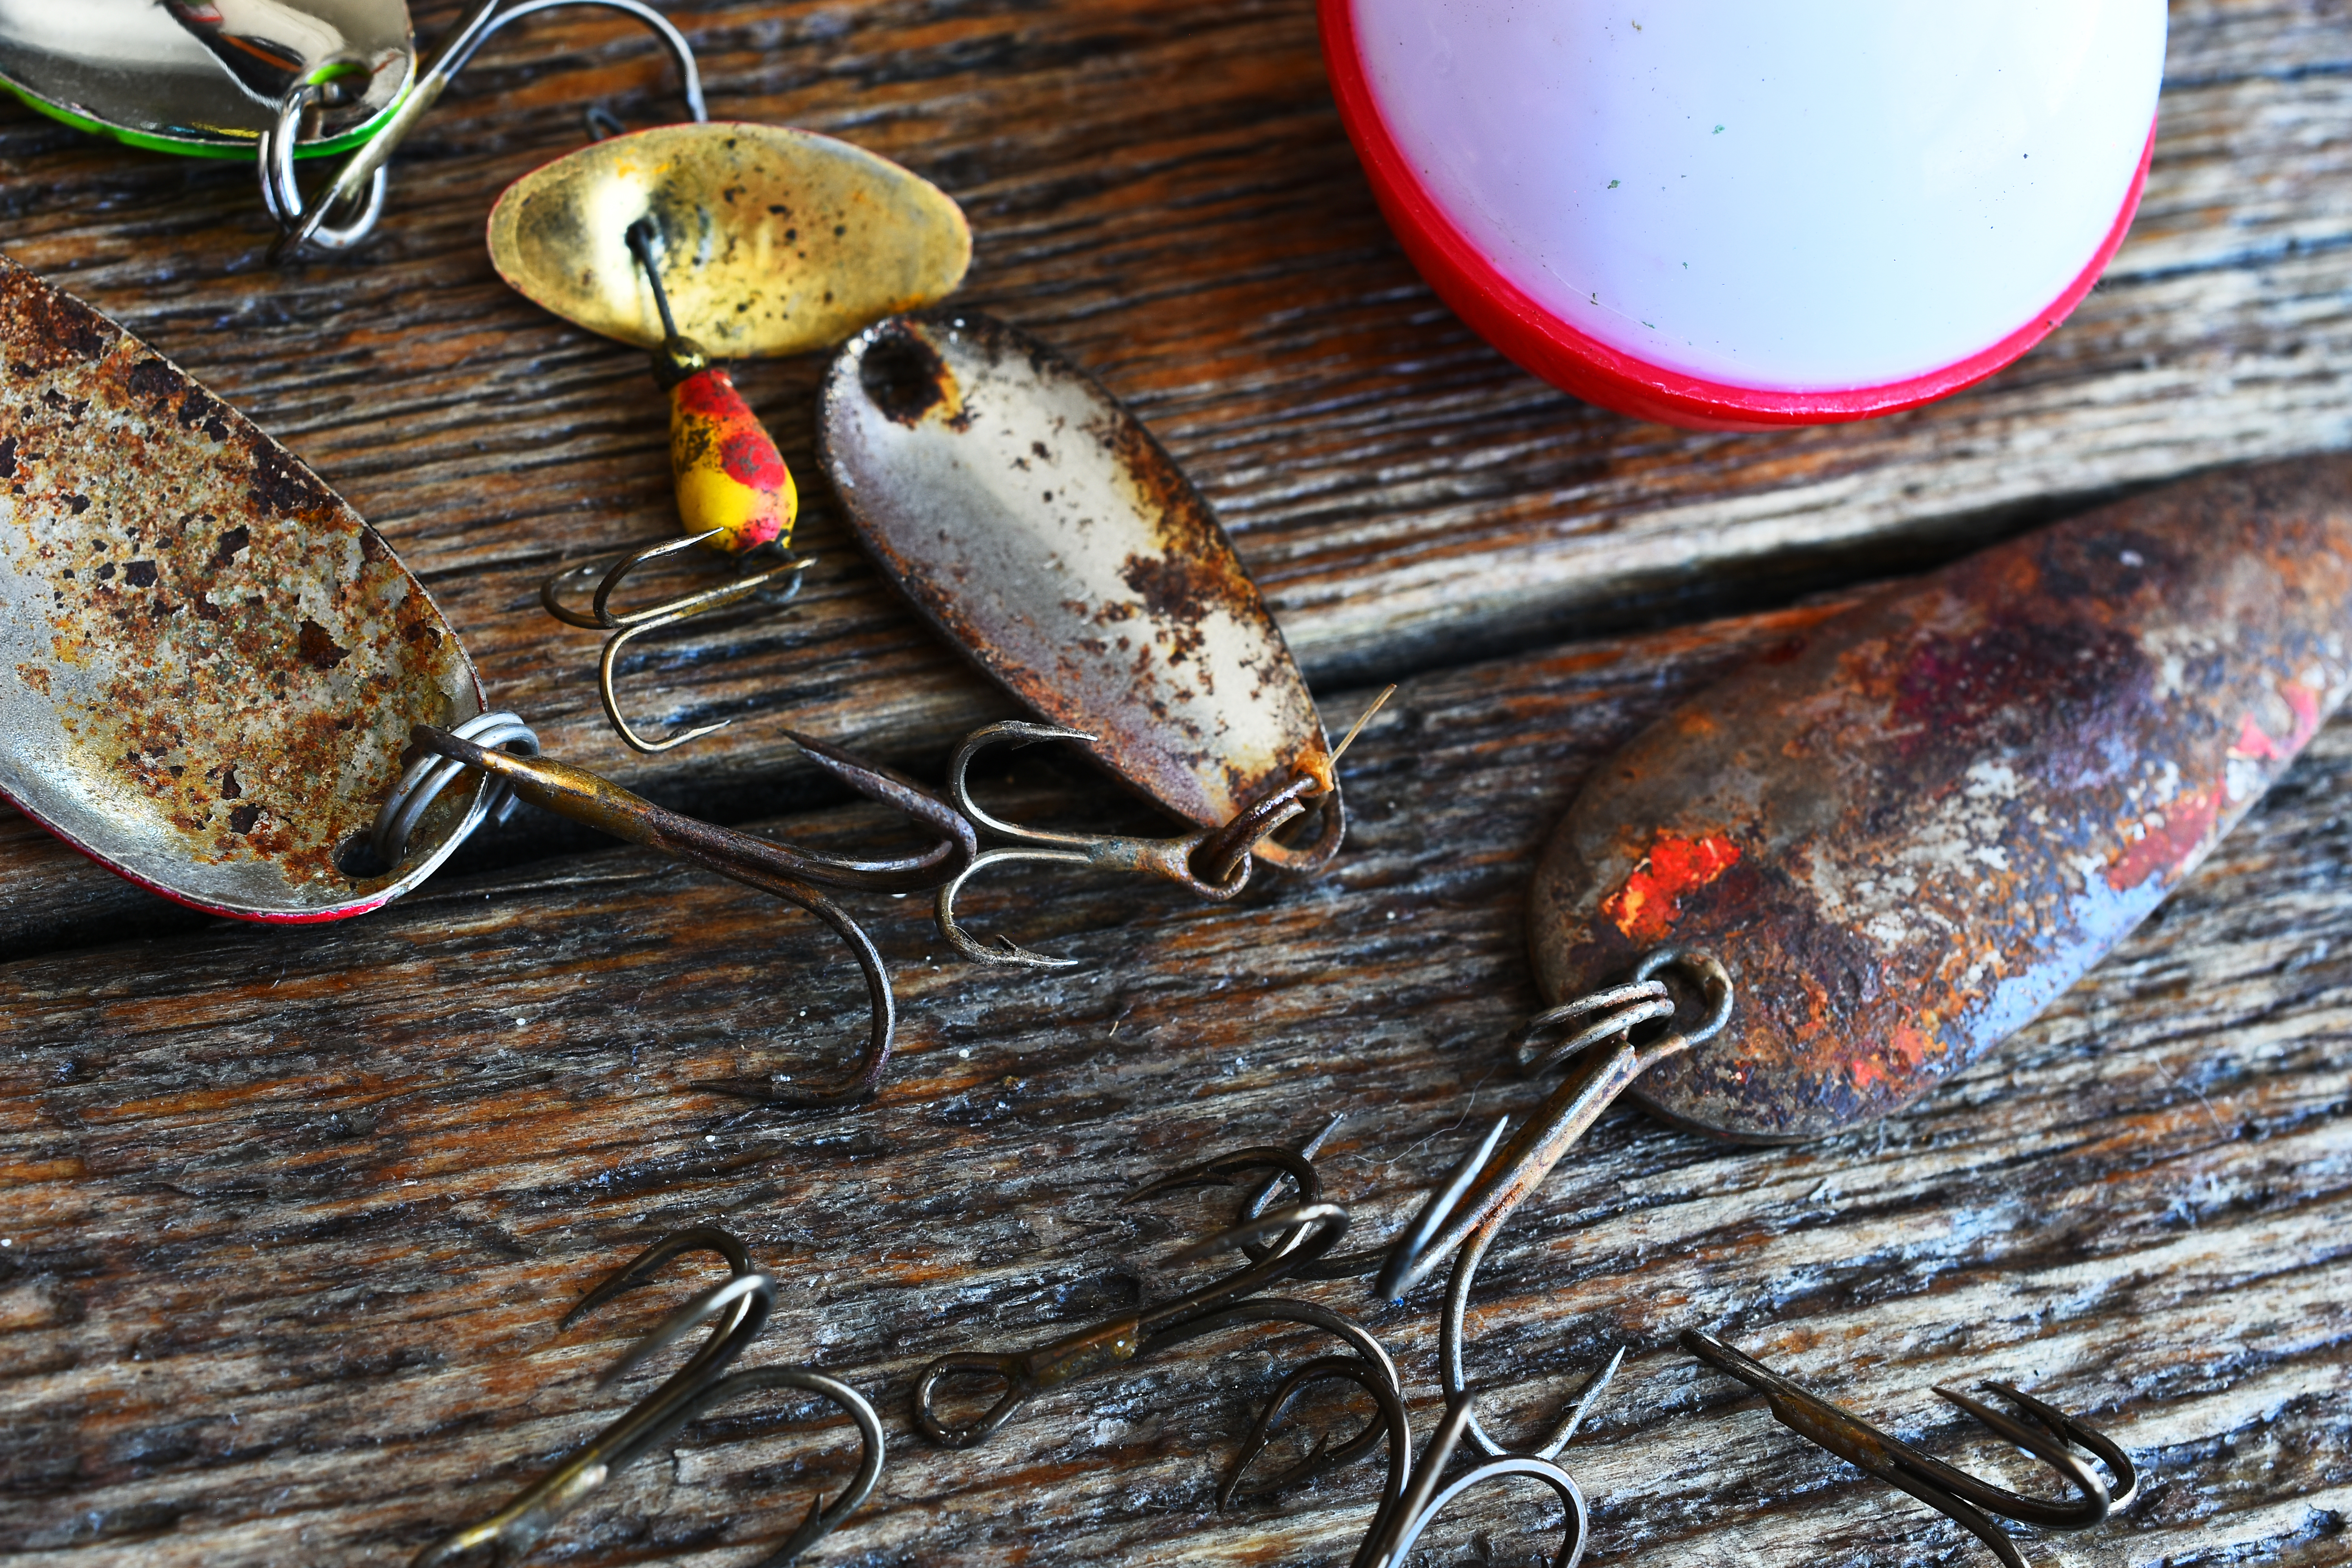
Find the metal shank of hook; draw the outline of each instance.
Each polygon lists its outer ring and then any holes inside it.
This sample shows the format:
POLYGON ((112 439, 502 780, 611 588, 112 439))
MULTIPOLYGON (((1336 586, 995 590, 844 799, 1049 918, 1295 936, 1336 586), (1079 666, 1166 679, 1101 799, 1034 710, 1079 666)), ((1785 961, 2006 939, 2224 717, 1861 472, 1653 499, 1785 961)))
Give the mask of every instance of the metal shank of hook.
POLYGON ((2005 1397, 2032 1419, 2019 1420, 1955 1390, 1937 1386, 1934 1391, 2000 1437, 2042 1458, 2078 1496, 2069 1503, 2030 1498, 1990 1484, 1922 1452, 1812 1393, 1711 1334, 1685 1330, 1678 1340, 1688 1353, 1766 1394, 1775 1418, 1804 1437, 1951 1518, 1986 1543, 2008 1568, 2026 1568, 2021 1553, 1988 1513, 2049 1529, 2075 1530, 2100 1524, 2113 1510, 2128 1506, 2137 1498, 2139 1478, 2122 1447, 2086 1424, 2005 1384, 1988 1382, 1979 1386, 2005 1397), (2118 1483, 2113 1492, 2069 1446, 2077 1444, 2102 1460, 2118 1483))
POLYGON ((838 749, 794 737, 819 763, 867 795, 903 810, 940 834, 941 842, 921 856, 860 861, 812 852, 708 824, 662 808, 587 771, 541 756, 518 757, 429 725, 417 725, 412 734, 417 748, 500 780, 523 800, 623 838, 656 849, 804 909, 834 931, 850 949, 866 984, 872 1022, 860 1062, 843 1080, 830 1086, 782 1088, 776 1081, 751 1079, 701 1081, 696 1087, 788 1108, 835 1110, 870 1099, 878 1089, 895 1038, 895 1000, 880 954, 863 927, 812 883, 883 890, 926 884, 934 868, 955 865, 977 848, 968 823, 908 782, 851 759, 838 749))
POLYGON ((1236 897, 1250 880, 1255 846, 1307 813, 1310 801, 1323 805, 1323 827, 1309 858, 1320 865, 1326 840, 1334 854, 1344 829, 1344 814, 1336 787, 1327 790, 1304 774, 1257 800, 1220 827, 1164 838, 1060 832, 1012 824, 990 813, 971 797, 968 774, 973 758, 990 746, 1005 742, 1018 747, 1053 739, 1092 744, 1097 738, 1082 730, 1011 720, 972 731, 955 752, 949 773, 949 795, 971 820, 1018 847, 987 849, 938 890, 937 928, 957 952, 977 962, 1039 968, 1074 968, 1080 961, 1041 953, 1000 935, 992 946, 971 936, 956 921, 955 901, 971 878, 990 867, 1016 863, 1051 863, 1155 876, 1183 887, 1203 900, 1221 902, 1236 897))

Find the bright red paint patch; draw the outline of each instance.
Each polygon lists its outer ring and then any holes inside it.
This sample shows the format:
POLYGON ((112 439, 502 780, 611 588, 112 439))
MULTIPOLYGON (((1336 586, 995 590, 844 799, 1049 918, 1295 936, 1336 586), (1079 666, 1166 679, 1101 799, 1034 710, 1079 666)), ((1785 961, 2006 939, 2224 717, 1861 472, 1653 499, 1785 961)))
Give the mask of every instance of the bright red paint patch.
POLYGON ((733 431, 725 437, 720 447, 721 469, 731 479, 746 486, 765 492, 780 489, 785 480, 785 467, 774 445, 764 429, 754 424, 751 428, 733 431))
POLYGON ((2137 887, 2152 877, 2176 871, 2196 854, 2203 845, 2219 815, 2222 792, 2216 787, 2185 792, 2165 810, 2158 825, 2152 826, 2113 863, 2106 878, 2111 888, 2123 892, 2137 887))
POLYGON ((1601 911, 1633 942, 1647 943, 1662 939, 1680 916, 1680 898, 1715 881, 1740 859, 1740 849, 1727 837, 1714 834, 1693 839, 1662 834, 1648 854, 1620 888, 1602 901, 1601 911))
POLYGON ((749 408, 733 384, 730 374, 723 368, 711 367, 692 375, 673 389, 677 405, 688 413, 718 422, 750 416, 749 408))
POLYGON ((2286 760, 2287 752, 2262 729, 2251 712, 2243 716, 2240 736, 2230 749, 2230 755, 2247 759, 2278 762, 2286 760))
POLYGON ((2295 727, 2286 747, 2290 752, 2298 750, 2309 741, 2319 727, 2320 694, 2299 681, 2286 683, 2280 693, 2296 717, 2295 727))

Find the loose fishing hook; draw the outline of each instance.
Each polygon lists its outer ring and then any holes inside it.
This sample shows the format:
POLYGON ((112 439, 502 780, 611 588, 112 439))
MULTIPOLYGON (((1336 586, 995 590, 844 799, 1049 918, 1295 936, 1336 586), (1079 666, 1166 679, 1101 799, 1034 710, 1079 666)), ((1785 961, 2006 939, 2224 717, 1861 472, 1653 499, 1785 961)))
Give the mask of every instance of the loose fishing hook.
POLYGON ((631 639, 755 595, 779 576, 791 576, 777 602, 796 596, 814 557, 794 557, 714 587, 691 592, 630 612, 614 611, 610 600, 626 577, 646 563, 701 545, 740 560, 787 542, 797 509, 797 492, 774 443, 736 392, 727 371, 712 365, 707 349, 679 332, 653 248, 657 230, 650 218, 638 218, 625 231, 626 243, 651 290, 665 338, 654 357, 656 381, 673 397, 673 458, 682 513, 689 518, 689 531, 628 552, 604 570, 586 612, 563 603, 564 586, 604 565, 595 560, 560 568, 541 584, 541 602, 549 614, 570 626, 610 632, 599 660, 599 692, 608 721, 625 743, 642 753, 662 752, 726 728, 731 718, 695 727, 657 741, 644 738, 624 717, 614 687, 616 661, 631 639), (686 467, 676 426, 690 423, 697 468, 686 467), (717 457, 737 446, 753 460, 728 465, 717 457), (765 477, 756 486, 735 474, 737 468, 765 477), (677 401, 697 385, 690 408, 677 401), (695 528, 693 523, 719 518, 712 526, 695 528), (713 486, 725 493, 714 500, 713 486))
POLYGON ((885 1436, 877 1411, 864 1396, 844 1383, 804 1367, 765 1367, 737 1372, 696 1392, 656 1440, 665 1440, 688 1423, 718 1406, 755 1392, 786 1387, 819 1395, 848 1414, 860 1432, 860 1468, 844 1491, 828 1506, 819 1489, 803 1521, 775 1552, 761 1561, 755 1568, 785 1568, 807 1549, 830 1533, 865 1501, 877 1482, 886 1459, 885 1436))
MULTIPOLYGON (((865 861, 821 854, 709 825, 664 809, 591 773, 546 758, 520 756, 431 726, 418 725, 412 734, 416 748, 503 781, 517 796, 627 840, 647 846, 795 905, 818 918, 842 939, 859 965, 868 993, 871 1024, 858 1065, 832 1086, 782 1088, 770 1079, 698 1080, 694 1087, 792 1109, 835 1109, 861 1102, 877 1093, 895 1040, 895 1000, 880 953, 860 924, 811 883, 879 891, 921 885, 932 868, 977 850, 970 826, 942 804, 895 774, 856 762, 840 750, 796 737, 816 761, 861 792, 905 812, 940 836, 940 843, 920 856, 865 861)), ((457 773, 412 768, 416 788, 388 800, 378 816, 379 853, 401 848, 386 836, 388 824, 423 816, 415 795, 426 784, 438 789, 457 773)))
POLYGON ((1496 1480, 1517 1478, 1534 1480, 1550 1489, 1563 1503, 1565 1534, 1553 1568, 1577 1568, 1590 1537, 1590 1511, 1580 1486, 1569 1472, 1550 1459, 1526 1455, 1507 1455, 1484 1459, 1449 1483, 1439 1485, 1444 1469, 1473 1419, 1470 1394, 1449 1394, 1446 1414, 1414 1463, 1408 1485, 1381 1509, 1352 1562, 1351 1568, 1394 1568, 1404 1562, 1426 1527, 1453 1501, 1474 1488, 1496 1480))
POLYGON ((1272 1428, 1296 1397, 1316 1383, 1335 1380, 1351 1382, 1372 1396, 1377 1411, 1363 1431, 1336 1450, 1328 1447, 1328 1438, 1320 1434, 1307 1457, 1262 1485, 1250 1495, 1267 1495, 1304 1482, 1337 1468, 1381 1440, 1387 1442, 1390 1465, 1374 1518, 1402 1495, 1412 1471, 1410 1415, 1398 1392, 1381 1379, 1378 1366, 1360 1356, 1322 1356, 1298 1366, 1277 1388, 1242 1444, 1216 1495, 1220 1511, 1229 1508, 1250 1465, 1270 1445, 1272 1428))
POLYGON ((959 1352, 937 1357, 924 1366, 912 1396, 915 1420, 933 1441, 952 1449, 972 1447, 996 1432, 1034 1394, 1097 1372, 1138 1360, 1233 1321, 1250 1321, 1245 1314, 1207 1321, 1258 1294, 1336 1246, 1348 1229, 1348 1212, 1340 1205, 1321 1201, 1311 1165, 1287 1150, 1258 1146, 1202 1163, 1148 1184, 1127 1197, 1129 1204, 1180 1187, 1225 1184, 1244 1171, 1274 1167, 1290 1170, 1311 1196, 1189 1246, 1170 1260, 1171 1268, 1262 1238, 1300 1233, 1299 1240, 1160 1306, 1120 1315, 1022 1352, 1001 1353, 959 1352), (968 1423, 950 1425, 936 1410, 939 1384, 950 1377, 982 1377, 1003 1382, 1005 1391, 982 1415, 968 1423))
POLYGON ((2050 1529, 2076 1531, 2101 1523, 2114 1509, 2127 1507, 2137 1496, 2139 1477, 2121 1447, 2085 1423, 2004 1383, 1982 1382, 1979 1387, 2005 1397, 2032 1419, 2023 1422, 1957 1391, 1938 1385, 1933 1390, 2000 1438, 2036 1456, 2079 1495, 2072 1503, 2033 1499, 1989 1484, 1891 1436, 1713 1336, 1692 1329, 1677 1336, 1686 1352, 1766 1394, 1775 1418, 1807 1439, 1947 1515, 1981 1540, 2008 1568, 2027 1568, 2014 1542, 1988 1514, 2050 1529), (2078 1445, 2101 1459, 2118 1484, 2113 1491, 2069 1446, 2078 1445))
POLYGON ((267 256, 273 264, 312 245, 330 250, 349 249, 371 234, 384 205, 387 161, 486 40, 511 21, 561 5, 583 5, 625 13, 650 28, 677 65, 682 94, 694 121, 708 121, 698 68, 689 43, 667 19, 643 0, 525 0, 501 10, 502 0, 478 0, 438 45, 433 57, 375 134, 353 152, 331 183, 306 203, 295 176, 295 153, 300 121, 311 106, 337 91, 335 66, 364 71, 364 61, 331 62, 289 89, 279 104, 277 122, 260 136, 257 158, 264 203, 280 229, 267 256), (337 212, 351 215, 340 225, 328 221, 337 212))
MULTIPOLYGON (((1539 1015, 1521 1029, 1516 1050, 1524 1071, 1538 1072, 1585 1052, 1593 1054, 1554 1091, 1497 1157, 1494 1152, 1509 1122, 1499 1117, 1473 1152, 1455 1168, 1391 1249, 1373 1289, 1382 1299, 1397 1300, 1451 1255, 1454 1262, 1444 1296, 1439 1335, 1441 1381, 1449 1399, 1462 1401, 1465 1436, 1479 1453, 1492 1459, 1511 1453, 1480 1422, 1465 1371, 1465 1326, 1477 1271, 1496 1237, 1573 1142, 1621 1093, 1650 1068, 1713 1037, 1727 1023, 1735 997, 1730 977, 1710 955, 1672 946, 1654 949, 1635 967, 1633 982, 1580 997, 1539 1015), (1677 1005, 1658 973, 1670 965, 1697 982, 1710 1006, 1704 1019, 1688 1032, 1671 1029, 1677 1005), (1646 1025, 1664 1025, 1669 1032, 1646 1045, 1636 1043, 1633 1032, 1646 1025), (1575 1031, 1565 1040, 1543 1045, 1543 1037, 1564 1027, 1575 1031)), ((1560 1452, 1584 1416, 1581 1402, 1564 1411, 1528 1453, 1547 1460, 1560 1452)))
MULTIPOLYGON (((1252 873, 1254 847, 1319 805, 1324 819, 1316 843, 1302 851, 1306 868, 1321 865, 1338 847, 1346 826, 1336 791, 1302 773, 1255 801, 1220 826, 1164 838, 1055 831, 1010 823, 987 811, 971 795, 968 773, 973 759, 991 746, 1004 743, 1018 747, 1055 739, 1093 745, 1098 738, 1084 730, 1006 720, 968 733, 950 762, 947 792, 962 812, 982 827, 1020 846, 985 850, 938 890, 936 921, 942 936, 961 953, 974 961, 1036 968, 1070 968, 1083 962, 1038 952, 1000 934, 992 946, 973 938, 956 920, 955 901, 971 878, 990 867, 1019 863, 1055 864, 1160 877, 1209 901, 1229 901, 1245 888, 1252 873)), ((1330 753, 1331 768, 1398 688, 1391 684, 1380 693, 1330 753)))
POLYGON ((729 1264, 730 1277, 676 1310, 599 1378, 599 1391, 705 1321, 718 1318, 703 1345, 679 1370, 614 1420, 570 1459, 524 1489, 494 1514, 453 1532, 417 1553, 410 1568, 434 1568, 478 1547, 491 1546, 508 1562, 526 1554, 564 1514, 690 1416, 695 1395, 711 1387, 762 1331, 778 1287, 774 1277, 754 1267, 740 1239, 716 1226, 695 1226, 664 1237, 587 1292, 557 1325, 560 1333, 604 1303, 644 1282, 670 1258, 690 1251, 709 1251, 729 1264))
MULTIPOLYGON (((1479 1147, 1456 1163, 1399 1238, 1386 1246, 1349 1254, 1325 1256, 1301 1267, 1293 1277, 1301 1280, 1320 1282, 1351 1279, 1377 1272, 1392 1250, 1405 1247, 1416 1250, 1424 1246, 1474 1178, 1503 1131, 1499 1124, 1479 1147)), ((1274 1201, 1286 1183, 1295 1180, 1288 1170, 1276 1170, 1237 1211, 1236 1224, 1257 1218, 1274 1201)), ((1346 1111, 1334 1112, 1320 1130, 1298 1147, 1297 1156, 1310 1163, 1345 1119, 1346 1111)), ((1264 1247, 1254 1245, 1246 1248, 1253 1258, 1263 1256, 1264 1247)))

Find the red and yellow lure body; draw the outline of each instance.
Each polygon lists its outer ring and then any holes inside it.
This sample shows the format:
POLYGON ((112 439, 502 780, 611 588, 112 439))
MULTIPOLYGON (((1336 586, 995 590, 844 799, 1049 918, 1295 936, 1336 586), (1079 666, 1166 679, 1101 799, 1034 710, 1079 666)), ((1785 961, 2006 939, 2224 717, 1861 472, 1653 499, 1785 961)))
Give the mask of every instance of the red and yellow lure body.
POLYGON ((789 546, 797 510, 797 487, 772 437, 746 403, 724 367, 709 364, 707 353, 690 339, 672 336, 655 355, 655 374, 671 396, 670 450, 677 510, 685 530, 712 549, 735 556, 763 545, 789 546))

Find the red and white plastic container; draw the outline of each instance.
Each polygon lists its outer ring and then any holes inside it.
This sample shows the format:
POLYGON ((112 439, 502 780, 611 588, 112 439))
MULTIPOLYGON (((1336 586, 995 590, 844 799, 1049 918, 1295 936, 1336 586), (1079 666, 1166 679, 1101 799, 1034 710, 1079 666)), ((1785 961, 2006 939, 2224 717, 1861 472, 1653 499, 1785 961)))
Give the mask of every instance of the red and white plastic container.
POLYGON ((1632 8, 1588 0, 1319 0, 1324 47, 1339 110, 1383 212, 1423 276, 1473 328, 1521 365, 1578 396, 1629 414, 1698 428, 1756 428, 1874 417, 1944 396, 2001 368, 2058 324, 2095 282, 2130 224, 2147 168, 2167 27, 2163 0, 1971 0, 1964 5, 1877 0, 1675 0, 1632 8))

